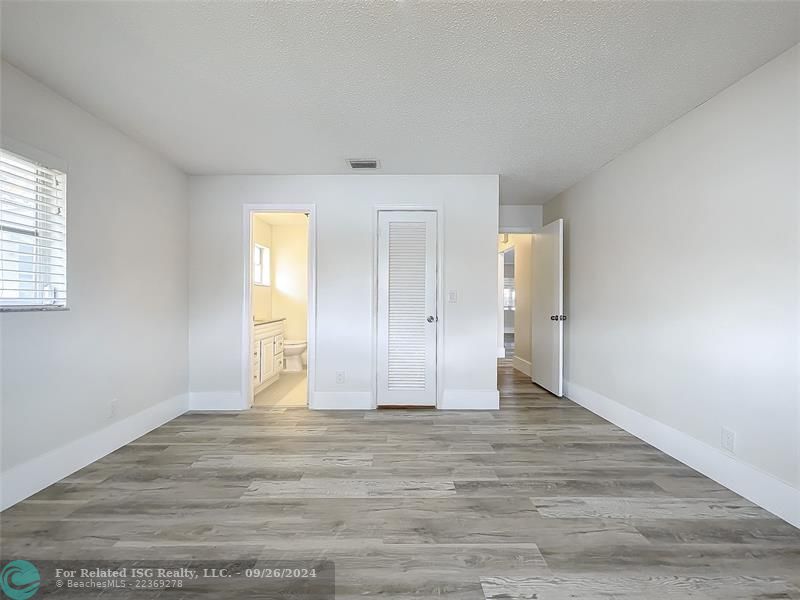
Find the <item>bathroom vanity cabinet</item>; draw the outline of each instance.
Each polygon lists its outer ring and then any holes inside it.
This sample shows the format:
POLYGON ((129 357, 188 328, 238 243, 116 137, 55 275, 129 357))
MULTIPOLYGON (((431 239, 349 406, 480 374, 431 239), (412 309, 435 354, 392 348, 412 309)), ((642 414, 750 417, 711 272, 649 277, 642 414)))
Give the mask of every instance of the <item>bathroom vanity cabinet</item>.
POLYGON ((283 350, 285 327, 285 319, 278 319, 269 321, 255 322, 252 337, 252 365, 251 374, 254 395, 272 384, 278 379, 284 368, 284 357, 283 350))

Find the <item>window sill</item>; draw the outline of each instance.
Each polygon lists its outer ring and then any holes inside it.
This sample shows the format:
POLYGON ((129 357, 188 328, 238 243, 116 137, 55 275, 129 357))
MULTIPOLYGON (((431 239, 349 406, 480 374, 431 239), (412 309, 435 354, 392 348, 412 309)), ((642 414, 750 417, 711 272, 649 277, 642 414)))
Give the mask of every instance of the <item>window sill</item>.
POLYGON ((69 311, 71 308, 64 306, 8 306, 4 307, 0 306, 0 313, 30 312, 58 312, 69 311))

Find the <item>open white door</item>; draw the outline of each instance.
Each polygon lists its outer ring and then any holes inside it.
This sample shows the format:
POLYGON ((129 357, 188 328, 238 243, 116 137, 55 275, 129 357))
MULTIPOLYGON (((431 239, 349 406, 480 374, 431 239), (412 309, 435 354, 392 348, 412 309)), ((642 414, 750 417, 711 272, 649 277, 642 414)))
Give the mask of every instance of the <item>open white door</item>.
POLYGON ((532 245, 532 261, 533 265, 532 286, 532 381, 559 397, 563 395, 563 329, 565 317, 563 307, 563 220, 559 219, 547 225, 533 234, 532 245))
POLYGON ((377 406, 436 406, 437 392, 436 367, 437 351, 437 213, 432 211, 379 211, 378 235, 377 370, 377 406))

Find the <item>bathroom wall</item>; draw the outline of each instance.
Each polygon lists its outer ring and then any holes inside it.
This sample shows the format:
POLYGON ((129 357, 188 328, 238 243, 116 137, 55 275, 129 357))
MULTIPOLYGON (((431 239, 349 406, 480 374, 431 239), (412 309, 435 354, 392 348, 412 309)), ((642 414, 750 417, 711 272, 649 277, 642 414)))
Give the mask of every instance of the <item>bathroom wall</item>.
POLYGON ((282 225, 272 225, 272 249, 271 253, 272 269, 272 318, 286 317, 286 340, 307 340, 308 274, 308 225, 282 225))
MULTIPOLYGON (((273 308, 272 287, 260 285, 251 284, 251 293, 252 311, 254 320, 268 320, 272 318, 273 314, 273 308)), ((271 249, 273 236, 272 227, 257 216, 254 216, 252 226, 252 238, 253 244, 258 244, 271 249)), ((271 266, 271 272, 274 273, 274 271, 271 266)))

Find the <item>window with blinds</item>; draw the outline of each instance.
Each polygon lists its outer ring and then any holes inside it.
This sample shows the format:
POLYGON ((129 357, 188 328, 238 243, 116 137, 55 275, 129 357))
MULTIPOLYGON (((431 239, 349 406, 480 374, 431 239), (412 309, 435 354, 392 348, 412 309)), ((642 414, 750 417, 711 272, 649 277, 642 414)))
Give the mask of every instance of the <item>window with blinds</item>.
POLYGON ((67 298, 66 275, 66 179, 65 174, 0 148, 0 311, 65 307, 67 298))

